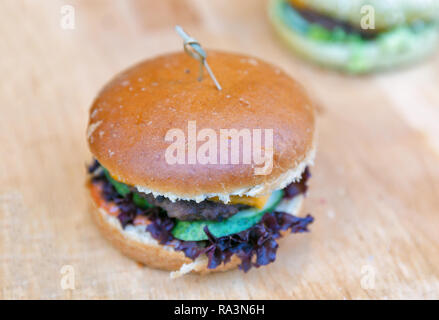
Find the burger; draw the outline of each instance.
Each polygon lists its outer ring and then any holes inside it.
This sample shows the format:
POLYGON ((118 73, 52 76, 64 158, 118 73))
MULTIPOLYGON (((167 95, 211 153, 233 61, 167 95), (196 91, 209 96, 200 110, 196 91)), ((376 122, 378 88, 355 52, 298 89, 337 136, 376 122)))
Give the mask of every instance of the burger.
POLYGON ((271 0, 269 7, 269 13, 270 19, 275 29, 284 42, 299 55, 321 65, 352 73, 364 73, 404 65, 423 58, 433 51, 437 45, 439 37, 439 2, 435 0, 354 0, 350 1, 338 0, 271 0))
POLYGON ((253 57, 208 50, 209 63, 223 89, 218 89, 210 78, 199 79, 199 63, 183 52, 171 53, 144 61, 119 74, 102 89, 91 106, 87 134, 88 143, 94 158, 88 169, 89 175, 87 185, 96 210, 92 210, 93 217, 105 237, 125 255, 147 266, 170 271, 173 277, 192 272, 201 274, 232 269, 238 267, 244 271, 274 262, 280 238, 288 234, 305 232, 314 218, 310 215, 299 215, 315 153, 315 119, 313 105, 302 86, 278 68, 253 57))

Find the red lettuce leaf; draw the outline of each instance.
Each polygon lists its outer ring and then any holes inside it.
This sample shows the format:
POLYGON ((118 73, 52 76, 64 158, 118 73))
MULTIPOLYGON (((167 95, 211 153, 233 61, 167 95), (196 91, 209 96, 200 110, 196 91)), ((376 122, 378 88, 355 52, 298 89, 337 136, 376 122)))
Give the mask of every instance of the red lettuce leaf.
MULTIPOLYGON (((103 197, 106 201, 113 202, 118 206, 119 210, 118 218, 123 228, 133 223, 136 216, 141 215, 147 217, 150 223, 146 229, 160 244, 173 246, 178 251, 182 251, 185 255, 193 260, 204 253, 208 259, 208 268, 213 269, 224 263, 228 263, 233 255, 239 256, 241 263, 238 268, 246 272, 253 267, 257 268, 275 261, 278 245, 276 240, 281 236, 281 231, 291 230, 291 233, 308 232, 307 226, 315 220, 309 214, 303 218, 294 216, 284 212, 270 212, 265 214, 259 223, 248 229, 235 234, 217 238, 211 234, 207 226, 203 229, 209 239, 204 241, 184 241, 174 238, 171 232, 175 225, 175 219, 168 216, 164 210, 158 207, 143 209, 136 206, 132 200, 133 192, 124 197, 120 196, 113 186, 106 178, 97 161, 88 167, 92 182, 101 184, 103 197)), ((300 181, 289 185, 284 189, 286 198, 292 198, 307 191, 306 183, 310 175, 308 167, 304 172, 300 181)))
POLYGON ((308 188, 307 183, 311 175, 308 167, 306 167, 299 181, 290 183, 287 187, 284 188, 284 197, 290 199, 300 194, 306 194, 308 188))

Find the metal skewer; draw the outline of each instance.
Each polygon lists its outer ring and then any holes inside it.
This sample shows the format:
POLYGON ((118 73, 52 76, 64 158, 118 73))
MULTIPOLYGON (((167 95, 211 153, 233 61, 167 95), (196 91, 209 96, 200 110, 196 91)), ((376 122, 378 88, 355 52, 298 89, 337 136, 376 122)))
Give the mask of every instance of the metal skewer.
POLYGON ((189 36, 178 24, 175 28, 176 32, 181 36, 184 41, 184 48, 185 52, 195 59, 200 62, 199 75, 198 80, 202 82, 203 76, 203 67, 205 67, 209 75, 213 81, 218 90, 223 90, 213 73, 206 60, 207 56, 206 53, 197 40, 189 36))

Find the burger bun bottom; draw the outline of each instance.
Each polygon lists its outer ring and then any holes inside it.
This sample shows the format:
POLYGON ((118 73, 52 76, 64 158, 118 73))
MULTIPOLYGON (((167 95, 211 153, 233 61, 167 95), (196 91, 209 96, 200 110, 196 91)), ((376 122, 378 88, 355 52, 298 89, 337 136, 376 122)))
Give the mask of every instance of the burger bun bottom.
MULTIPOLYGON (((93 201, 94 207, 91 211, 93 218, 104 237, 107 239, 126 256, 139 262, 149 267, 163 270, 172 271, 171 277, 174 278, 190 272, 194 273, 203 274, 230 270, 235 268, 242 262, 235 254, 227 264, 223 264, 214 269, 207 268, 207 256, 203 255, 194 260, 187 257, 180 251, 175 251, 172 246, 159 244, 143 226, 128 225, 123 229, 117 217, 109 214, 105 209, 100 207, 93 201)), ((302 204, 303 196, 298 196, 290 200, 283 200, 278 207, 283 211, 295 215, 299 214, 302 204)))

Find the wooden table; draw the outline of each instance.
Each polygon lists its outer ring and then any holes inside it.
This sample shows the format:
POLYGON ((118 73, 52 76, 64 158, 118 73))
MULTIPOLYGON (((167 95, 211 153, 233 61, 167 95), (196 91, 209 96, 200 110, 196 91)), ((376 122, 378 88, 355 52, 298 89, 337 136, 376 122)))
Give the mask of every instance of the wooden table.
POLYGON ((379 298, 439 298, 439 54, 416 66, 400 71, 365 77, 350 77, 314 67, 295 57, 277 41, 267 20, 265 1, 202 1, 198 0, 148 1, 69 1, 75 10, 75 30, 60 28, 61 8, 65 1, 29 1, 3 0, 0 4, 0 69, 2 78, 0 88, 0 298, 91 298, 95 299, 134 298, 138 299, 177 298, 309 299, 314 298, 356 299, 379 298), (97 91, 117 72, 139 60, 169 51, 182 49, 181 40, 172 29, 177 22, 206 47, 248 53, 278 65, 306 86, 318 105, 319 148, 305 210, 317 217, 310 233, 286 238, 279 251, 276 264, 246 273, 236 271, 204 277, 192 276, 171 280, 168 273, 143 267, 124 257, 104 240, 91 220, 89 197, 84 187, 85 165, 91 158, 85 137, 88 109, 97 91), (74 289, 63 290, 62 279, 70 271, 74 272, 74 289))

